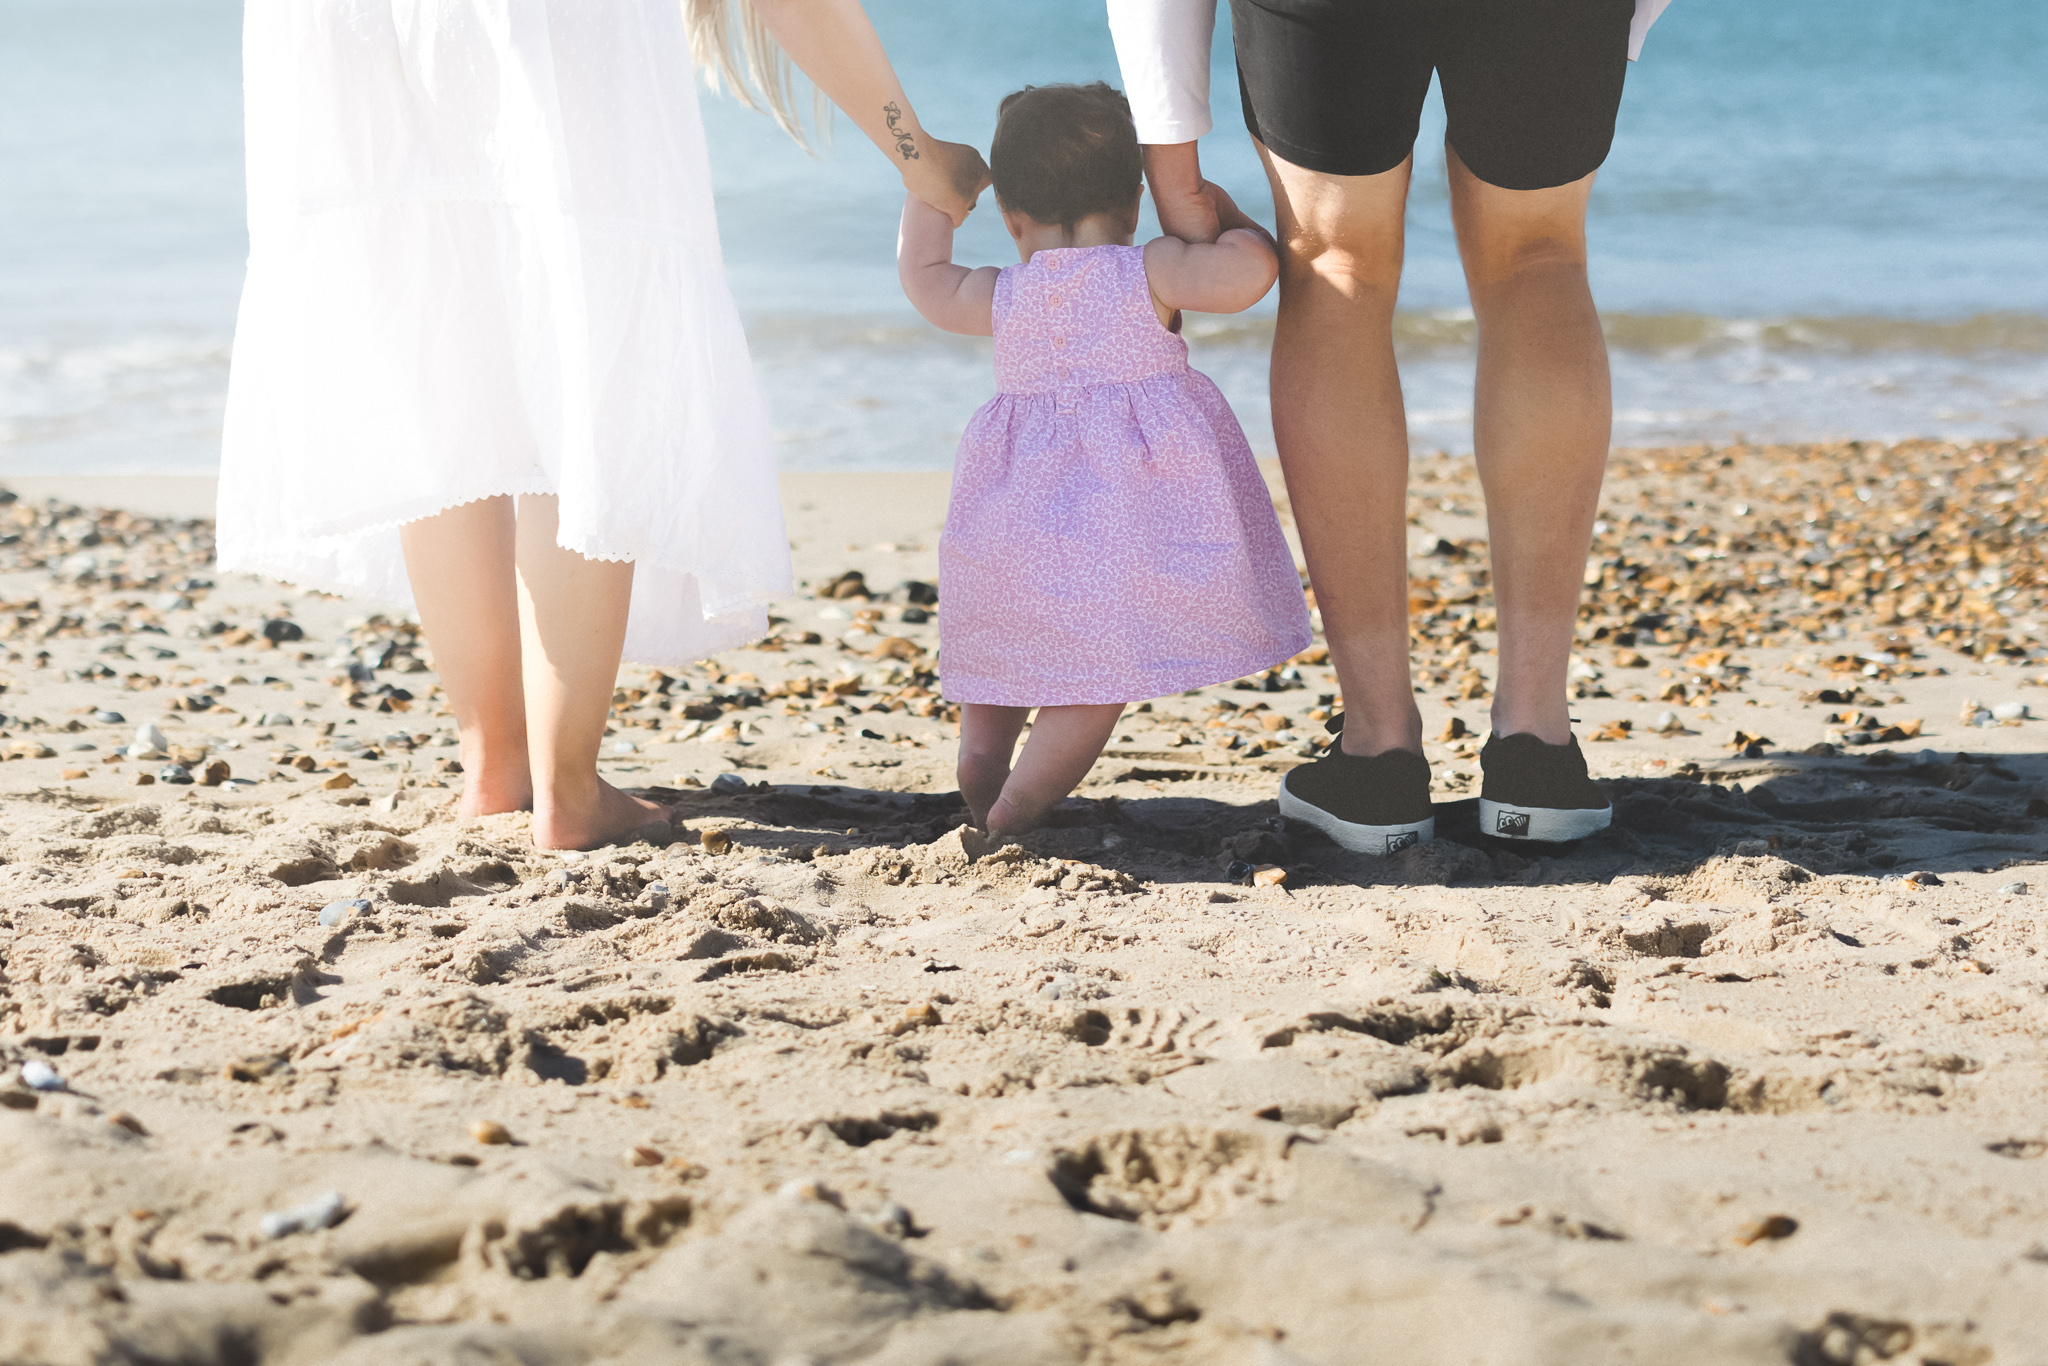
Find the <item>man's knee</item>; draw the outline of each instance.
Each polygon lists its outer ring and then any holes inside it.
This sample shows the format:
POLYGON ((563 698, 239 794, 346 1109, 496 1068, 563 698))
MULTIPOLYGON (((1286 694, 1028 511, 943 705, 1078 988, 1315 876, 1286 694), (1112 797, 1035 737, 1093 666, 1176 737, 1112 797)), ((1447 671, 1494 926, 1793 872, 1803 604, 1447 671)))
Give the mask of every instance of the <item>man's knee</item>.
POLYGON ((1482 225, 1461 236, 1460 246, 1469 282, 1476 289, 1507 283, 1535 272, 1547 272, 1561 269, 1583 272, 1588 261, 1583 233, 1574 226, 1516 223, 1490 229, 1482 225))
POLYGON ((1401 237, 1340 225, 1289 225, 1280 242, 1282 283, 1297 286, 1322 283, 1348 294, 1397 290, 1403 265, 1401 237))

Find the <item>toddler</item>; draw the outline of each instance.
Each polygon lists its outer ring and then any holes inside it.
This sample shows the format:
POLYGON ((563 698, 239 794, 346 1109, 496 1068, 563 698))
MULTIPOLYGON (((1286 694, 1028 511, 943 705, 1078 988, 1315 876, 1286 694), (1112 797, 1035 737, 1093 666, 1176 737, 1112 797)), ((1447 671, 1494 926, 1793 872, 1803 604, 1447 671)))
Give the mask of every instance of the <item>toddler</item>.
POLYGON ((972 417, 959 448, 940 556, 940 664, 945 698, 963 706, 959 785, 976 823, 996 835, 1026 830, 1078 785, 1106 744, 1126 704, 1229 680, 1267 668, 1306 648, 1312 638, 1300 581, 1248 443, 1216 385, 1189 367, 1178 310, 1238 313, 1266 295, 1278 268, 1271 240, 1255 228, 1235 228, 1203 246, 1164 237, 1134 247, 1142 184, 1141 154, 1125 97, 1108 85, 1027 87, 1003 100, 990 158, 997 201, 1023 265, 970 269, 951 263, 951 220, 913 197, 906 200, 899 244, 899 273, 908 298, 927 320, 952 333, 994 336, 999 394, 972 417), (1017 741, 1033 708, 1032 733, 1012 768, 1017 741))

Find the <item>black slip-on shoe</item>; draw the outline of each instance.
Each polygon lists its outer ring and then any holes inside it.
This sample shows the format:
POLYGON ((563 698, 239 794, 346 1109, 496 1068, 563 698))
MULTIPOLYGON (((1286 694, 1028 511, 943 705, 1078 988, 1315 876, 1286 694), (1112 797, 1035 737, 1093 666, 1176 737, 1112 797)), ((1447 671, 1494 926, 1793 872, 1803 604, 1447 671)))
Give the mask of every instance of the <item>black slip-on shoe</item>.
MULTIPOLYGON (((1353 756, 1335 745, 1322 757, 1289 771, 1283 778, 1277 802, 1281 816, 1317 827, 1346 850, 1376 855, 1390 854, 1433 838, 1434 826, 1430 793, 1431 774, 1428 762, 1420 753, 1396 748, 1374 756, 1353 756)), ((1330 730, 1339 730, 1339 721, 1332 721, 1330 730)))
POLYGON ((1589 777, 1585 760, 1575 737, 1563 745, 1550 745, 1533 734, 1491 735, 1480 752, 1483 778, 1479 807, 1481 832, 1498 838, 1557 843, 1579 840, 1611 825, 1612 807, 1596 782, 1589 777))

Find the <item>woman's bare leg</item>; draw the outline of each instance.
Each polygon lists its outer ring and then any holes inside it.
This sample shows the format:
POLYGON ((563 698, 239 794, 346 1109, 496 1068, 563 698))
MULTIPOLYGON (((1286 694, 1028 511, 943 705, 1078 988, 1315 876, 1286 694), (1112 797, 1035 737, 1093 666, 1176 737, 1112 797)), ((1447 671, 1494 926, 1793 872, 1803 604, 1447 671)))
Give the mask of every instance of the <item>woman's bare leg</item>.
POLYGON ((994 834, 1015 834, 1029 829, 1078 786, 1102 751, 1125 707, 1121 704, 1040 707, 1036 714, 1029 737, 989 814, 984 827, 994 834))
POLYGON ((464 782, 459 811, 465 817, 525 809, 533 802, 533 785, 529 770, 525 700, 520 671, 520 615, 515 583, 515 519, 512 499, 503 496, 469 503, 402 527, 401 541, 419 615, 460 732, 464 782))
POLYGON ((1584 219, 1593 176, 1553 189, 1519 192, 1480 182, 1448 148, 1454 222, 1480 332, 1474 432, 1477 469, 1486 495, 1500 654, 1491 721, 1496 734, 1531 733, 1554 745, 1570 739, 1567 673, 1586 559, 1611 437, 1611 391, 1606 347, 1587 279, 1584 219))
POLYGON ((1279 457, 1346 709, 1341 745, 1350 754, 1375 755, 1397 748, 1421 752, 1421 722, 1410 675, 1406 505, 1410 449, 1392 339, 1392 326, 1404 250, 1404 217, 1411 162, 1374 176, 1334 176, 1296 167, 1260 147, 1276 202, 1281 250, 1280 299, 1271 366, 1272 413, 1279 457))
POLYGON ((634 565, 591 560, 557 545, 558 500, 552 496, 522 496, 519 501, 517 533, 518 596, 529 758, 533 779, 533 840, 541 848, 589 848, 668 818, 664 807, 625 795, 598 777, 596 764, 620 665, 634 565))
POLYGON ((968 703, 963 705, 960 748, 957 771, 960 790, 976 826, 986 829, 988 817, 1010 775, 1017 741, 1031 709, 968 703))

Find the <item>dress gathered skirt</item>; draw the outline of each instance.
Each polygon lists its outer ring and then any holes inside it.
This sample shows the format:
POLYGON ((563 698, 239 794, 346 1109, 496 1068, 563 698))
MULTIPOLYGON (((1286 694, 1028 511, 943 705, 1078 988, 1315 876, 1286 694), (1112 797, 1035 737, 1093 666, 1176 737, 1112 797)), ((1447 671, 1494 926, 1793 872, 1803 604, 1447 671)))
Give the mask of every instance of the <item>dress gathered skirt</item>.
POLYGON ((757 637, 790 576, 767 414, 724 274, 691 54, 679 0, 249 0, 244 17, 251 252, 232 368, 220 482, 219 565, 338 593, 409 606, 400 525, 494 495, 556 495, 560 545, 588 557, 636 564, 625 655, 649 665, 688 661, 757 637))

